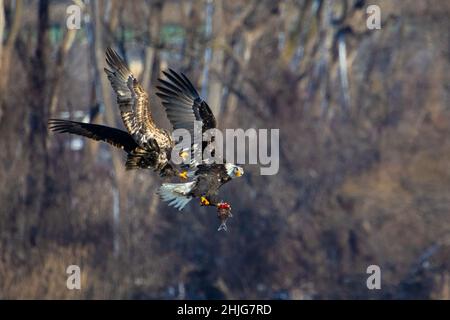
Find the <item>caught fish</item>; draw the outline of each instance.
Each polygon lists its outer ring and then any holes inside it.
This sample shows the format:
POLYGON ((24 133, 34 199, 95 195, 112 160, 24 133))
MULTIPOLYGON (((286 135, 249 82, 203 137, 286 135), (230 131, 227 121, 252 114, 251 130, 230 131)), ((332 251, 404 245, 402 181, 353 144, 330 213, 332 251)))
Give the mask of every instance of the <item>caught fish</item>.
POLYGON ((218 217, 220 219, 221 223, 218 229, 218 231, 225 230, 223 231, 227 231, 227 227, 226 222, 228 218, 232 217, 231 211, 231 207, 228 203, 224 202, 217 203, 218 217))

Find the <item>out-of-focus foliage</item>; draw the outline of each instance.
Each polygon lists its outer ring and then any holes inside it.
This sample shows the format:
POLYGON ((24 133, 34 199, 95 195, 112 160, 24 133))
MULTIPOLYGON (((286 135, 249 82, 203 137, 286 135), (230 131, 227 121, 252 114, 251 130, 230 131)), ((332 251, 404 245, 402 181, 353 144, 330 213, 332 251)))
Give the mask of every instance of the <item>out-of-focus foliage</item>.
POLYGON ((58 1, 0 0, 0 73, 0 298, 279 298, 298 299, 321 298, 450 298, 450 139, 450 52, 450 4, 445 1, 329 1, 325 0, 247 1, 58 1), (223 128, 280 128, 280 172, 274 176, 260 176, 258 166, 248 165, 245 176, 222 187, 223 197, 233 204, 234 218, 229 221, 229 233, 216 232, 218 222, 214 211, 191 203, 182 214, 160 203, 155 193, 160 180, 152 171, 124 172, 124 155, 108 146, 46 131, 48 117, 62 117, 120 126, 116 104, 102 70, 104 50, 108 45, 118 49, 150 93, 154 117, 164 128, 170 126, 154 93, 157 78, 167 66, 185 73, 204 91, 223 128), (81 30, 67 31, 65 9, 74 3, 83 5, 81 30), (78 263, 82 273, 82 291, 66 289, 66 266, 78 263), (366 268, 373 263, 382 269, 382 290, 368 290, 366 268), (382 30, 367 30, 367 5, 380 5, 382 17, 382 30))

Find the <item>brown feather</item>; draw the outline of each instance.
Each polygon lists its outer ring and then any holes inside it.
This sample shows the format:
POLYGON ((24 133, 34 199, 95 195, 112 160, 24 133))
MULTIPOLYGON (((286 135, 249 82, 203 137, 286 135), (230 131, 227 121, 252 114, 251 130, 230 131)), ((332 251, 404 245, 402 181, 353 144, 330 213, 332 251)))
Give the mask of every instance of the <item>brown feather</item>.
POLYGON ((149 107, 149 102, 148 95, 138 81, 127 67, 124 62, 113 49, 109 48, 106 51, 106 62, 111 70, 105 69, 105 71, 116 95, 124 124, 137 143, 142 147, 150 148, 155 142, 160 149, 172 148, 173 144, 171 137, 165 132, 157 127, 153 121, 149 107))

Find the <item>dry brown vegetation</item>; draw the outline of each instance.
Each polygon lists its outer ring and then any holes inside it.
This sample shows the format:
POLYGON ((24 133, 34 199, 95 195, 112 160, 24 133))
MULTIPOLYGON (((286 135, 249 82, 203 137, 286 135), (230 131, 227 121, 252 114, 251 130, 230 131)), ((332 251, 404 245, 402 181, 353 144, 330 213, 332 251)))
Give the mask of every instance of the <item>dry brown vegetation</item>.
POLYGON ((287 298, 291 299, 400 298, 450 299, 450 102, 449 4, 445 1, 323 1, 307 0, 265 1, 156 1, 92 1, 82 12, 90 17, 75 34, 65 28, 65 9, 72 1, 0 0, 0 40, 1 81, 0 89, 0 298, 90 299, 205 298, 287 298), (150 93, 154 117, 164 128, 170 126, 153 91, 159 72, 168 66, 187 73, 201 89, 206 82, 209 100, 223 128, 280 128, 280 172, 274 176, 260 176, 258 166, 245 166, 245 176, 223 187, 223 197, 233 204, 234 217, 229 223, 229 233, 216 232, 218 222, 214 212, 191 203, 182 215, 159 201, 155 193, 160 180, 152 171, 124 172, 124 155, 109 146, 86 142, 80 150, 72 150, 73 137, 48 133, 46 119, 68 113, 71 119, 81 120, 76 111, 91 112, 90 121, 121 127, 112 92, 102 71, 105 46, 115 46, 137 72, 150 93), (371 3, 381 6, 382 30, 367 31, 365 8, 371 3), (366 286, 366 268, 375 263, 382 269, 382 290, 369 291, 366 286), (73 264, 81 266, 82 290, 66 290, 66 266, 73 264), (346 44, 345 63, 339 62, 339 38, 346 44), (206 35, 208 5, 212 11, 212 34, 206 35), (205 58, 205 49, 211 47, 212 59, 205 58), (348 75, 348 89, 341 75, 344 70, 348 75))

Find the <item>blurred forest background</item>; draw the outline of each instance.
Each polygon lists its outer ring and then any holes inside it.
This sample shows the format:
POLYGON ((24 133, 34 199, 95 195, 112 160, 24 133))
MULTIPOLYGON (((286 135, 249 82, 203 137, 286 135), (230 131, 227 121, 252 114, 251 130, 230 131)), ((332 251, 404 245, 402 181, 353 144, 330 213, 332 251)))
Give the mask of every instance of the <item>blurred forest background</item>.
POLYGON ((178 0, 118 1, 0 0, 0 298, 124 299, 245 298, 280 299, 415 298, 450 299, 450 36, 450 3, 446 1, 282 0, 178 0), (107 145, 47 132, 47 118, 67 118, 122 127, 113 93, 104 73, 104 49, 109 46, 117 49, 149 92, 153 114, 160 126, 171 128, 153 89, 161 71, 169 67, 186 73, 195 83, 218 116, 221 128, 280 128, 280 172, 274 176, 260 176, 258 165, 245 166, 246 175, 222 188, 223 197, 233 205, 234 218, 228 222, 229 232, 217 232, 218 222, 215 211, 191 203, 182 214, 160 202, 155 192, 161 180, 151 171, 124 172, 124 154, 107 145), (382 290, 368 290, 366 268, 373 263, 382 267, 382 290), (81 266, 81 290, 66 289, 66 267, 72 264, 81 266), (382 30, 368 30, 366 8, 372 4, 381 6, 382 30), (68 30, 66 8, 72 4, 80 5, 82 18, 80 30, 68 30))

